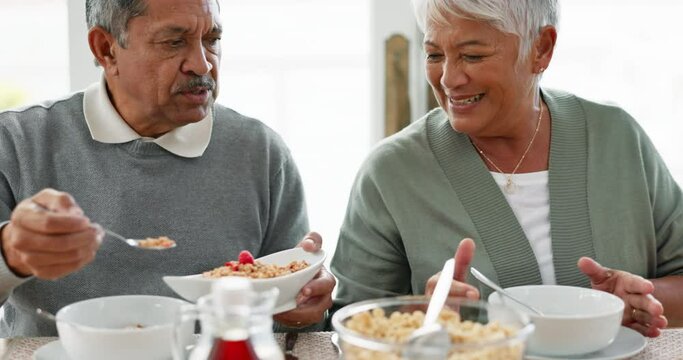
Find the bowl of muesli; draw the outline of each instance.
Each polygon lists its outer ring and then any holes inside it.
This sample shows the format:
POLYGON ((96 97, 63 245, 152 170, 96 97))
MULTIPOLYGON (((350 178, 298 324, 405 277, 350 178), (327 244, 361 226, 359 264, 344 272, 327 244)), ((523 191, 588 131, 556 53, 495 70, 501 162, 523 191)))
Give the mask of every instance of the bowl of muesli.
POLYGON ((377 359, 383 360, 446 358, 450 360, 486 359, 507 360, 523 359, 527 338, 534 330, 534 326, 526 314, 505 306, 461 299, 448 299, 439 316, 438 322, 447 332, 450 343, 445 349, 427 341, 421 342, 417 348, 414 343, 408 341, 412 333, 422 325, 429 301, 429 296, 401 296, 363 301, 348 305, 335 312, 332 318, 332 324, 339 337, 339 343, 345 360, 377 359))
POLYGON ((200 274, 184 276, 167 276, 163 277, 164 282, 179 295, 189 301, 196 302, 198 298, 211 292, 211 283, 218 279, 229 276, 237 276, 249 279, 255 291, 260 292, 276 288, 280 291, 274 309, 275 314, 296 308, 296 297, 305 284, 313 278, 323 265, 326 255, 322 249, 314 253, 305 251, 301 247, 297 247, 254 259, 248 251, 242 251, 237 259, 227 261, 223 264, 207 270, 200 274))

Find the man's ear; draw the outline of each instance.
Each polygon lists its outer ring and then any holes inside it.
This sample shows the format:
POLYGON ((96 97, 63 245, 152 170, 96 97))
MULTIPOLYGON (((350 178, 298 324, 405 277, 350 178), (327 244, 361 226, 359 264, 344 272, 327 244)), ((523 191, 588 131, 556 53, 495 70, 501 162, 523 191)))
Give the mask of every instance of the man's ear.
POLYGON ((534 43, 533 59, 532 64, 532 72, 537 73, 541 72, 547 68, 552 58, 557 38, 557 31, 554 26, 548 25, 541 29, 537 38, 534 43))
POLYGON ((116 53, 117 43, 115 38, 107 31, 101 27, 95 26, 88 32, 88 41, 91 51, 94 56, 97 63, 104 68, 104 70, 107 74, 116 75, 118 71, 116 53))

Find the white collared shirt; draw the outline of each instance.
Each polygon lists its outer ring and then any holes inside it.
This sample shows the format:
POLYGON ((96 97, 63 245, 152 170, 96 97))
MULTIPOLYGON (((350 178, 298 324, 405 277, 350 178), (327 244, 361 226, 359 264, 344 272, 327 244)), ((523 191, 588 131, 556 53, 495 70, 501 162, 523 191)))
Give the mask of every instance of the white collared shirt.
POLYGON ((152 141, 173 154, 187 158, 200 157, 209 145, 212 130, 213 116, 211 109, 205 118, 198 122, 179 127, 157 138, 147 138, 140 135, 127 124, 114 107, 108 95, 104 75, 100 82, 92 84, 84 91, 83 109, 86 122, 93 140, 103 143, 115 144, 128 142, 138 139, 142 139, 146 141, 152 141))

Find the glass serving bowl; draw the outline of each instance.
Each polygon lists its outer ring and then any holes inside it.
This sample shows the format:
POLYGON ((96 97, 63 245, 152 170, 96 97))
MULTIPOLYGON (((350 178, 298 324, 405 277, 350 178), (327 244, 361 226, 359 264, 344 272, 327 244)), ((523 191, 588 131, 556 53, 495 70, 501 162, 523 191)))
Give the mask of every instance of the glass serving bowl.
MULTIPOLYGON (((426 312, 430 297, 422 296, 403 296, 399 297, 368 300, 348 305, 337 311, 332 318, 332 324, 338 335, 343 359, 352 360, 377 359, 439 359, 433 354, 444 354, 443 349, 436 349, 426 341, 417 349, 406 344, 407 338, 413 330, 421 325, 421 318, 426 312), (376 314, 381 309, 386 317, 391 317, 392 313, 399 312, 387 321, 375 319, 362 313, 376 314), (416 310, 422 313, 415 314, 416 310)), ((439 321, 444 325, 444 314, 448 318, 446 327, 451 338, 451 346, 447 351, 449 360, 460 359, 523 359, 527 338, 534 330, 534 325, 530 321, 528 315, 503 305, 460 299, 448 299, 439 321)))

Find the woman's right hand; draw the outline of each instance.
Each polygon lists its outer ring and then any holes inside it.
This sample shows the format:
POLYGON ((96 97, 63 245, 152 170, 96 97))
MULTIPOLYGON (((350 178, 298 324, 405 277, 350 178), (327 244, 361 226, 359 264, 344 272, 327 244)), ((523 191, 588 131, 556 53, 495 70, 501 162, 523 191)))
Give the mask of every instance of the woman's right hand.
MULTIPOLYGON (((467 274, 471 262, 474 256, 475 249, 475 245, 473 240, 469 238, 465 238, 460 243, 454 255, 455 261, 455 269, 448 298, 465 298, 473 300, 478 300, 480 296, 479 291, 473 286, 466 283, 467 274)), ((438 279, 440 272, 428 278, 425 288, 425 295, 432 295, 438 279)))
POLYGON ((0 232, 2 250, 6 263, 13 272, 20 276, 35 276, 42 279, 56 279, 67 275, 80 269, 94 259, 102 239, 102 230, 97 226, 92 224, 69 194, 51 189, 44 189, 32 197, 19 203, 12 212, 10 222, 0 232))

